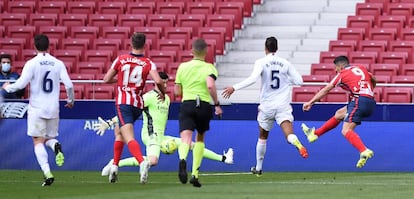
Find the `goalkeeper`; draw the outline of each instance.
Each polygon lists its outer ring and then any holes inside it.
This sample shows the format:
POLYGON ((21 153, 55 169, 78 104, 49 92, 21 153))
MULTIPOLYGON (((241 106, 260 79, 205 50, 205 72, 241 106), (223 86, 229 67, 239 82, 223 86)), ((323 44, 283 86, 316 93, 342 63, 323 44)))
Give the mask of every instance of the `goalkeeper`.
MULTIPOLYGON (((146 147, 146 151, 147 157, 152 167, 158 164, 159 157, 161 150, 161 143, 171 142, 175 142, 177 147, 175 147, 174 151, 164 151, 168 154, 171 154, 177 149, 181 142, 180 138, 164 135, 167 121, 170 103, 170 99, 167 94, 164 101, 159 101, 158 96, 159 92, 157 86, 153 90, 149 91, 143 95, 144 102, 143 119, 143 124, 141 132, 141 138, 146 147)), ((222 155, 220 155, 210 150, 206 149, 204 152, 203 157, 213 160, 221 161, 227 164, 233 164, 233 149, 229 148, 227 152, 222 155)), ((105 120, 98 116, 99 124, 94 125, 94 129, 97 133, 97 134, 102 136, 110 126, 115 125, 115 131, 119 131, 118 125, 118 119, 115 115, 111 120, 105 120)), ((131 166, 138 166, 139 164, 134 157, 120 160, 118 167, 131 166)), ((112 160, 110 160, 108 164, 102 169, 102 176, 109 175, 109 169, 112 164, 112 160)), ((160 77, 164 82, 164 86, 167 86, 168 76, 165 72, 159 72, 160 77)))

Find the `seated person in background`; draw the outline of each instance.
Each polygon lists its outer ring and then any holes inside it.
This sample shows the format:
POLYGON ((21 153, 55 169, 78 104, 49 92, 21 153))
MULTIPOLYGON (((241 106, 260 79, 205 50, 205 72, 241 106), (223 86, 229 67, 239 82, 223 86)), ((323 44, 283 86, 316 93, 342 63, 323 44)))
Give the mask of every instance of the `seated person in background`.
MULTIPOLYGON (((1 71, 0 76, 0 80, 2 80, 0 83, 0 87, 2 87, 5 82, 4 80, 13 80, 13 81, 17 80, 20 76, 18 73, 14 72, 12 72, 11 67, 11 55, 7 54, 2 54, 1 56, 0 54, 1 71)), ((21 99, 24 95, 24 89, 11 93, 7 93, 4 89, 0 91, 1 95, 4 99, 21 99)))

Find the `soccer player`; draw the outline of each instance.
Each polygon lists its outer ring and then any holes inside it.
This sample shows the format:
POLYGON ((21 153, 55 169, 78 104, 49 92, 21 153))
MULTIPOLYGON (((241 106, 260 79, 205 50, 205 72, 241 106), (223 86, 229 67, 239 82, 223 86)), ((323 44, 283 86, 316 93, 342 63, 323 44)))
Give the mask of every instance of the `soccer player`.
POLYGON ((249 86, 255 83, 260 76, 262 81, 257 119, 259 126, 259 136, 256 147, 256 166, 251 168, 251 172, 258 176, 262 176, 262 168, 267 146, 266 145, 270 130, 272 129, 275 121, 281 128, 288 142, 296 147, 303 158, 307 158, 308 154, 306 149, 301 143, 294 133, 292 123, 294 119, 292 114, 291 99, 291 85, 299 85, 303 83, 302 77, 287 60, 276 55, 278 48, 277 38, 273 37, 268 37, 265 42, 265 52, 266 56, 260 59, 256 60, 253 71, 249 77, 241 82, 229 87, 226 87, 222 93, 224 98, 229 98, 235 91, 249 86))
POLYGON ((124 145, 126 143, 130 152, 140 164, 140 183, 147 183, 148 173, 150 165, 149 161, 144 159, 142 155, 139 143, 135 140, 133 124, 142 114, 144 103, 142 97, 143 91, 148 74, 151 76, 159 90, 158 97, 160 101, 163 101, 165 96, 165 89, 163 85, 164 84, 156 69, 156 65, 148 58, 144 56, 146 38, 145 34, 136 32, 131 36, 131 43, 132 49, 131 53, 118 56, 114 61, 104 77, 104 82, 109 83, 113 83, 117 82, 116 93, 115 106, 120 127, 120 131, 115 134, 113 165, 111 166, 110 175, 110 182, 113 183, 117 181, 118 170, 118 166, 124 145))
POLYGON ((70 79, 65 66, 63 62, 54 57, 48 53, 49 41, 47 35, 39 34, 34 37, 34 42, 37 53, 35 57, 27 61, 20 77, 15 83, 11 84, 5 83, 3 86, 6 92, 14 92, 23 89, 30 82, 30 95, 27 120, 28 127, 27 134, 32 137, 34 147, 34 151, 38 162, 44 174, 45 179, 41 186, 50 186, 54 181, 54 177, 51 172, 48 160, 48 156, 45 145, 52 149, 56 155, 55 159, 58 166, 62 166, 64 162, 64 157, 61 145, 56 138, 58 136, 59 116, 59 110, 60 80, 65 86, 68 97, 66 107, 71 109, 74 105, 74 96, 73 85, 70 79))
POLYGON ((329 119, 322 127, 317 130, 314 128, 308 128, 306 125, 302 124, 302 128, 307 137, 309 142, 313 142, 326 132, 335 127, 343 120, 342 133, 349 143, 360 152, 360 158, 355 166, 358 168, 362 168, 368 159, 373 157, 374 154, 372 150, 368 149, 354 130, 356 126, 361 124, 362 119, 371 115, 375 108, 376 104, 373 90, 376 83, 375 79, 367 70, 364 66, 356 65, 350 65, 347 56, 337 56, 334 61, 336 71, 338 72, 331 82, 322 89, 309 101, 303 104, 303 111, 309 111, 314 103, 318 101, 326 95, 336 86, 339 86, 345 90, 350 92, 351 98, 346 108, 344 107, 337 110, 335 116, 329 119))
MULTIPOLYGON (((160 92, 156 86, 153 90, 147 92, 143 95, 144 103, 143 125, 141 132, 141 138, 146 147, 147 157, 150 160, 151 166, 157 165, 159 160, 161 142, 168 140, 172 140, 179 146, 181 142, 180 138, 164 135, 167 121, 170 103, 170 99, 168 95, 165 96, 165 100, 161 102, 158 99, 158 93, 160 92)), ((204 153, 204 157, 214 160, 223 162, 227 164, 233 164, 233 149, 231 148, 223 155, 217 154, 210 150, 205 149, 204 153)), ((93 127, 101 137, 109 127, 118 123, 118 118, 116 117, 106 121, 98 117, 100 123, 93 127)), ((130 166, 139 166, 139 163, 133 157, 120 160, 118 167, 130 166)), ((108 164, 102 169, 102 176, 106 176, 109 175, 109 169, 112 164, 113 160, 110 160, 108 164)), ((167 74, 163 72, 159 72, 160 77, 164 82, 164 87, 167 87, 168 78, 169 78, 167 74)), ((115 131, 119 130, 117 127, 115 131)), ((193 149, 193 143, 191 147, 193 149)))
POLYGON ((199 180, 199 172, 205 147, 204 138, 206 131, 209 130, 210 121, 212 118, 212 108, 210 104, 211 99, 213 101, 216 115, 221 117, 222 111, 218 99, 215 81, 218 77, 218 73, 215 67, 205 61, 207 50, 207 44, 204 39, 199 39, 193 40, 192 47, 193 59, 187 62, 181 63, 178 68, 176 75, 175 96, 182 96, 182 102, 180 106, 179 119, 179 124, 181 143, 178 149, 179 159, 179 180, 184 184, 188 182, 187 165, 186 161, 192 141, 193 130, 197 130, 196 139, 193 149, 192 176, 189 182, 195 187, 201 187, 199 180))

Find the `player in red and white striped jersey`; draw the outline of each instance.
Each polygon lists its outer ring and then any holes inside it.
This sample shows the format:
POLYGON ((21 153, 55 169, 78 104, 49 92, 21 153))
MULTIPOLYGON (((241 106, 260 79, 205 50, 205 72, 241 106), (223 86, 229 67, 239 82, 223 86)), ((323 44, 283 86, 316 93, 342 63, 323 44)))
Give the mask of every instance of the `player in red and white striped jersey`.
POLYGON ((144 56, 146 35, 145 34, 136 32, 132 35, 131 40, 132 51, 128 54, 118 56, 113 63, 104 77, 104 82, 109 83, 117 83, 115 104, 121 132, 115 134, 113 165, 112 165, 109 177, 110 182, 113 183, 117 181, 118 164, 121 157, 124 144, 126 143, 130 152, 137 160, 140 164, 140 179, 141 183, 146 183, 148 174, 148 170, 150 166, 149 162, 143 158, 141 151, 140 146, 134 137, 134 130, 133 125, 136 120, 141 116, 143 107, 143 90, 148 75, 150 75, 160 90, 159 99, 164 100, 165 91, 164 84, 156 69, 156 65, 148 58, 144 56))

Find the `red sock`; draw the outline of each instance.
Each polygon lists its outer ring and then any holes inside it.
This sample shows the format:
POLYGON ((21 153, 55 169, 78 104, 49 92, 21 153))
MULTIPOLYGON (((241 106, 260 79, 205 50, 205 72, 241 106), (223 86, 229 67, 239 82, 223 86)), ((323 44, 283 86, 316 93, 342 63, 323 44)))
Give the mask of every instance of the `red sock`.
POLYGON ((350 130, 345 134, 345 138, 360 152, 364 152, 362 151, 366 150, 366 147, 362 141, 357 133, 352 130, 350 130))
POLYGON ((144 159, 141 152, 140 146, 136 140, 130 140, 132 141, 128 142, 128 148, 130 152, 136 159, 139 163, 140 163, 145 160, 144 159))
POLYGON ((115 141, 114 146, 113 164, 114 165, 118 165, 119 161, 120 161, 124 145, 124 142, 120 141, 115 141))
POLYGON ((332 117, 322 125, 322 126, 315 130, 315 135, 317 135, 319 137, 323 135, 323 134, 336 127, 340 122, 341 121, 337 120, 334 116, 332 117))

